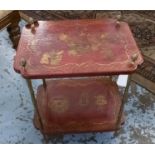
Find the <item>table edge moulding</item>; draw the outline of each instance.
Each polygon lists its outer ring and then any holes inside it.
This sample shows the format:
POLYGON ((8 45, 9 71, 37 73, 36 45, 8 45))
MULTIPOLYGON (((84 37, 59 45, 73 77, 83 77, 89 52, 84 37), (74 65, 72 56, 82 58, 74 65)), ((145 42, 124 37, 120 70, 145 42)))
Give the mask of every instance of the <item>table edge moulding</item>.
POLYGON ((133 73, 137 68, 143 61, 143 59, 134 39, 127 23, 123 22, 116 23, 116 20, 109 19, 101 20, 76 20, 54 21, 39 21, 37 26, 35 28, 34 32, 29 28, 25 27, 22 31, 22 33, 14 63, 14 69, 22 75, 23 77, 37 79, 41 78, 66 77, 84 76, 105 75, 110 75, 133 73), (25 64, 24 69, 21 64, 25 64), (42 37, 44 34, 45 38, 42 37), (118 43, 120 46, 119 48, 118 43))

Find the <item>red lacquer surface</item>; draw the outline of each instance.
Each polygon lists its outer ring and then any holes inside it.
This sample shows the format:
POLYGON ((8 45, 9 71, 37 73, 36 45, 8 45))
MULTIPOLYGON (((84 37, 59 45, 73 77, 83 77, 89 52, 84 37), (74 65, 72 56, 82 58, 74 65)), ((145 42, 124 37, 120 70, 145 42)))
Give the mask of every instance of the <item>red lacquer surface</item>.
POLYGON ((137 65, 143 62, 139 49, 137 47, 131 32, 127 23, 120 22, 120 26, 116 26, 116 20, 108 19, 101 20, 77 20, 55 21, 39 21, 39 25, 36 29, 36 33, 32 33, 30 29, 24 28, 23 30, 15 58, 14 67, 16 71, 21 73, 24 77, 28 78, 55 77, 73 76, 94 75, 118 74, 123 73, 129 73, 134 71, 137 67, 137 65), (135 54, 139 55, 137 60, 136 60, 134 65, 130 65, 131 60, 131 56, 135 54), (21 65, 21 60, 26 60, 26 66, 24 70, 21 65))
MULTIPOLYGON (((116 120, 118 117, 118 112, 120 107, 121 101, 119 94, 118 89, 115 83, 108 79, 94 79, 88 78, 90 79, 59 80, 47 81, 47 95, 46 97, 44 89, 41 85, 38 89, 37 96, 37 102, 42 120, 43 120, 44 132, 48 134, 58 133, 75 132, 103 131, 107 131, 116 130, 116 120)), ((39 128, 39 124, 37 122, 37 117, 35 117, 35 122, 37 127, 39 128)))

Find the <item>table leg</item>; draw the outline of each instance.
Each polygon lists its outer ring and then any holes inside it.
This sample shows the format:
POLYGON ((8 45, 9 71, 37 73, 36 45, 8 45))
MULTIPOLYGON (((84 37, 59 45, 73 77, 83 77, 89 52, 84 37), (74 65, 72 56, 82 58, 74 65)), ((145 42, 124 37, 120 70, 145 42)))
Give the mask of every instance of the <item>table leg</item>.
POLYGON ((27 83, 30 93, 32 101, 32 102, 36 111, 36 115, 37 114, 41 129, 45 142, 46 144, 48 142, 48 138, 47 137, 45 133, 44 135, 44 129, 43 125, 39 111, 37 104, 37 103, 33 89, 32 83, 31 79, 26 79, 27 83))
POLYGON ((47 84, 46 85, 46 80, 44 79, 42 79, 44 89, 46 90, 47 84))
MULTIPOLYGON (((47 88, 46 79, 42 79, 42 81, 45 93, 46 97, 46 106, 48 103, 48 95, 46 90, 47 88)), ((48 144, 48 139, 49 139, 48 135, 46 135, 46 141, 48 144)))
MULTIPOLYGON (((116 129, 118 129, 120 127, 121 123, 122 116, 125 102, 126 102, 128 95, 128 91, 130 84, 131 79, 131 75, 129 75, 128 78, 127 85, 124 91, 123 99, 122 100, 122 104, 121 104, 118 116, 116 123, 116 129)), ((117 134, 117 131, 114 133, 117 134)))

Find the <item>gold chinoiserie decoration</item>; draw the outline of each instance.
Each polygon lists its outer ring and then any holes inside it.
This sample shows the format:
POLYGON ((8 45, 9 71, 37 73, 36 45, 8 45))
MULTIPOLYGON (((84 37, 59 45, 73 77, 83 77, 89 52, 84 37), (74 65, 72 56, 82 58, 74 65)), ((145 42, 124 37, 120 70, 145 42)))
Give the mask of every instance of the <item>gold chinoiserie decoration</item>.
POLYGON ((48 53, 44 53, 41 58, 40 63, 42 64, 49 65, 49 64, 53 65, 57 65, 61 62, 62 58, 62 55, 64 51, 63 50, 56 52, 57 51, 53 51, 48 53))
POLYGON ((101 107, 102 107, 107 104, 107 101, 103 95, 98 95, 94 98, 96 99, 95 104, 101 107))
POLYGON ((63 113, 67 111, 69 107, 69 103, 68 100, 63 97, 59 97, 57 98, 53 98, 48 105, 51 111, 52 111, 59 114, 63 113))

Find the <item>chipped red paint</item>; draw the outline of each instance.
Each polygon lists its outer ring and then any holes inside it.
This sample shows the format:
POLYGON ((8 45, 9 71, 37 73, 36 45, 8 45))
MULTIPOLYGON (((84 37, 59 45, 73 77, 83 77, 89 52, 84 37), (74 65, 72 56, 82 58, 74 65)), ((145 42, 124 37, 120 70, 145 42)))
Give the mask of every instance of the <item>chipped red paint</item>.
POLYGON ((129 73, 136 70, 137 66, 143 62, 143 59, 137 46, 127 23, 121 21, 119 27, 116 26, 116 20, 108 19, 104 19, 100 20, 77 20, 55 21, 39 21, 39 25, 36 29, 35 33, 32 33, 30 29, 24 28, 23 30, 15 58, 14 65, 14 69, 22 74, 25 78, 42 78, 61 77, 93 75, 101 75, 129 73), (138 53, 138 57, 133 66, 131 60, 131 56, 138 53), (21 65, 21 61, 26 59, 26 65, 24 69, 21 65))

